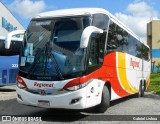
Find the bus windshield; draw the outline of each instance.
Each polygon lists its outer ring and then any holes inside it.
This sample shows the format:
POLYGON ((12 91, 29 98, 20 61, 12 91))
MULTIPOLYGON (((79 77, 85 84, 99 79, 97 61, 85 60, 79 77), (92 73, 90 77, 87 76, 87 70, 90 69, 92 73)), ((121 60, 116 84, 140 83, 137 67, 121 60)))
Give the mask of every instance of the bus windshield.
POLYGON ((32 20, 25 34, 24 38, 24 42, 20 57, 19 66, 20 64, 19 71, 27 74, 30 76, 48 76, 55 77, 57 76, 62 78, 62 75, 65 75, 78 72, 82 72, 84 69, 84 67, 85 49, 80 48, 80 40, 82 32, 84 28, 90 25, 90 18, 88 17, 72 17, 74 18, 68 17, 70 18, 60 18, 50 19, 32 20))

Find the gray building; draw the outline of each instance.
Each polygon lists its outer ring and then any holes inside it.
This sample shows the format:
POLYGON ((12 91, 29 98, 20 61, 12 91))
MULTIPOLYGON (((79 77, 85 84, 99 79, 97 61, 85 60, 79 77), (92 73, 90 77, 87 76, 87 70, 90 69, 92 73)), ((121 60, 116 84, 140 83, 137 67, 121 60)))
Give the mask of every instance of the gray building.
POLYGON ((5 5, 1 2, 0 3, 0 36, 7 36, 8 33, 14 30, 21 29, 21 30, 25 28, 19 23, 19 22, 13 15, 5 5))

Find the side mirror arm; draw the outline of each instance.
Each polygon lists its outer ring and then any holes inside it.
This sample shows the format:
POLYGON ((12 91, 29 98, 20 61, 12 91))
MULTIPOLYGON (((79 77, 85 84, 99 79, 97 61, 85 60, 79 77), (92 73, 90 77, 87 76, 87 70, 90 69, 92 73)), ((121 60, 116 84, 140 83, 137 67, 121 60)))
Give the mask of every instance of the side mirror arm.
POLYGON ((82 33, 81 38, 80 44, 80 48, 86 48, 88 45, 89 39, 92 33, 103 33, 103 30, 94 26, 89 26, 87 27, 86 27, 82 33))
POLYGON ((16 30, 11 32, 7 35, 7 36, 5 40, 5 48, 8 49, 10 48, 10 45, 12 37, 19 34, 24 34, 25 32, 25 30, 16 30))

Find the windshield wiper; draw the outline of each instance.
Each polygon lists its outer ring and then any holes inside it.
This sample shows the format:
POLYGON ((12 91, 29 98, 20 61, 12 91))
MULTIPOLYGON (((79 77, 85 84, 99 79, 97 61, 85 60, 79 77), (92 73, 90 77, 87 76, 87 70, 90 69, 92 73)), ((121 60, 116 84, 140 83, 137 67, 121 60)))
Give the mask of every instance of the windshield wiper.
MULTIPOLYGON (((60 78, 60 79, 64 79, 63 75, 62 74, 59 66, 53 54, 52 53, 52 47, 50 47, 49 43, 50 43, 49 41, 46 45, 46 53, 47 55, 45 56, 49 55, 47 56, 51 56, 51 58, 54 64, 54 66, 60 78)), ((47 61, 46 61, 45 70, 47 67, 47 61)), ((49 58, 50 57, 46 57, 46 60, 49 58)))
POLYGON ((46 59, 45 63, 44 76, 47 68, 48 60, 48 59, 50 55, 53 62, 55 69, 58 74, 60 78, 60 79, 64 79, 62 75, 61 71, 57 62, 54 56, 51 51, 52 51, 52 48, 48 45, 50 44, 46 43, 45 48, 46 49, 42 48, 44 49, 40 49, 40 52, 39 50, 35 56, 36 57, 35 60, 32 65, 29 71, 28 72, 28 78, 29 78, 31 74, 32 74, 35 69, 36 65, 40 58, 43 53, 46 57, 44 58, 46 59))

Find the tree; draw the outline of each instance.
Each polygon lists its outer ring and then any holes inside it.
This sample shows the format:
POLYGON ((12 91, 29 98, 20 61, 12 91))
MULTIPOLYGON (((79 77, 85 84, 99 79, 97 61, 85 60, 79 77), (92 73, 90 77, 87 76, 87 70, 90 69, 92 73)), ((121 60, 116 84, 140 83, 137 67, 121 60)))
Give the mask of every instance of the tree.
POLYGON ((159 69, 158 70, 157 72, 160 72, 159 68, 160 70, 160 62, 157 62, 159 63, 155 66, 159 69))

